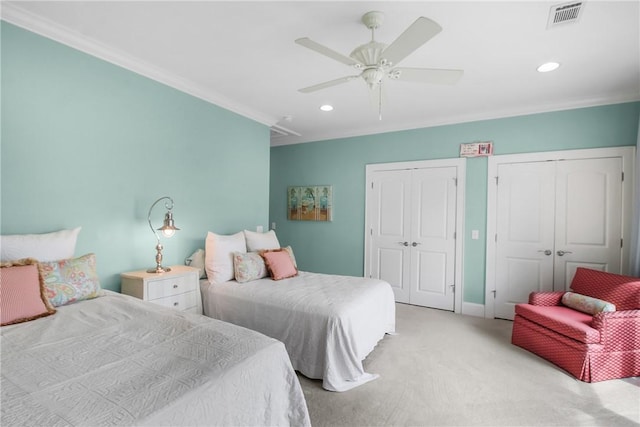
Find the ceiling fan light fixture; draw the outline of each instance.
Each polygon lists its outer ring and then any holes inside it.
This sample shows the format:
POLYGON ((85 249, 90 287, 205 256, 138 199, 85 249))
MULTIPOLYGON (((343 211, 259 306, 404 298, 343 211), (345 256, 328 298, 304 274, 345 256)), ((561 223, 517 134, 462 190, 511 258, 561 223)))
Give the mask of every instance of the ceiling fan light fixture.
POLYGON ((381 83, 383 78, 385 74, 384 70, 380 67, 373 67, 363 70, 362 76, 365 81, 370 89, 374 89, 381 83))
POLYGON ((556 62, 548 62, 539 66, 537 69, 538 72, 544 73, 556 70, 558 67, 559 69, 560 64, 556 62))
POLYGON ((325 105, 320 106, 320 110, 325 112, 329 112, 333 110, 334 108, 333 106, 328 104, 323 104, 325 105))

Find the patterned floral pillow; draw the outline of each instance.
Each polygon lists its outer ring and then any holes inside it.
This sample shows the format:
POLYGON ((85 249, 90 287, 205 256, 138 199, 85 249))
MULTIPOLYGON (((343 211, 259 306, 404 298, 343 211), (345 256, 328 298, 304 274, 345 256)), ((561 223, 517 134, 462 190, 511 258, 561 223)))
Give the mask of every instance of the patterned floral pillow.
POLYGON ((574 309, 585 313, 594 315, 601 312, 611 312, 616 311, 616 306, 610 302, 572 292, 566 292, 562 297, 562 304, 574 309))
POLYGON ((258 253, 254 252, 243 253, 239 252, 233 252, 233 259, 235 278, 237 282, 242 283, 266 277, 267 275, 267 270, 263 258, 258 253))
POLYGON ((53 306, 56 307, 75 302, 94 298, 102 295, 102 291, 96 271, 96 261, 95 254, 91 253, 78 258, 47 262, 39 262, 39 268, 44 282, 46 295, 53 306))

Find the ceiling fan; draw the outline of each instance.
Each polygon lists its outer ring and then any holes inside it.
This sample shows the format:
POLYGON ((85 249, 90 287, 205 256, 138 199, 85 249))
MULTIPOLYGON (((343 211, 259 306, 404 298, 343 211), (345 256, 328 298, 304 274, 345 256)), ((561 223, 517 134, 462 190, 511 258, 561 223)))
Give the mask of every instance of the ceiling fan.
MULTIPOLYGON (((439 24, 425 17, 420 17, 403 32, 394 42, 389 45, 375 41, 375 30, 383 23, 384 13, 377 11, 370 11, 362 16, 362 23, 373 32, 371 41, 354 49, 348 57, 316 42, 306 37, 295 40, 296 43, 342 63, 353 67, 361 73, 344 77, 300 89, 299 92, 306 93, 313 92, 355 80, 361 77, 372 90, 377 88, 381 90, 384 78, 412 82, 442 84, 455 84, 463 74, 463 70, 445 69, 413 68, 400 68, 395 66, 401 61, 436 35, 442 30, 439 24)), ((381 110, 381 95, 378 102, 381 110)))

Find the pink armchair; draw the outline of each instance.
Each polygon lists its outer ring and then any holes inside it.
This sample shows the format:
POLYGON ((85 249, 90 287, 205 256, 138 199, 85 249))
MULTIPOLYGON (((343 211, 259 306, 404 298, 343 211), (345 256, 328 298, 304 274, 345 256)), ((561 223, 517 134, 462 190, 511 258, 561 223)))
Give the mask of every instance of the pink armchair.
POLYGON ((615 305, 616 311, 608 312, 604 311, 593 315, 582 312, 564 305, 561 300, 565 292, 532 292, 529 297, 529 304, 516 304, 512 335, 512 343, 536 354, 564 369, 577 378, 586 382, 594 382, 627 377, 640 376, 640 278, 621 275, 583 268, 578 268, 571 284, 572 292, 606 301, 615 305))

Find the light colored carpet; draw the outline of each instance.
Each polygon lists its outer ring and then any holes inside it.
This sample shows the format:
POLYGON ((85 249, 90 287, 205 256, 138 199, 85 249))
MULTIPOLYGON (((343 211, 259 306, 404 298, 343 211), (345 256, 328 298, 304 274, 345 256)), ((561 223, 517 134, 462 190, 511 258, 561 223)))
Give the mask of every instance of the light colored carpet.
POLYGON ((313 426, 605 426, 640 426, 640 379, 636 378, 588 384, 575 379, 556 366, 510 343, 512 322, 458 315, 448 312, 397 303, 397 335, 385 337, 364 362, 367 372, 380 374, 380 378, 350 391, 339 393, 322 390, 320 380, 311 380, 299 375, 313 426))

